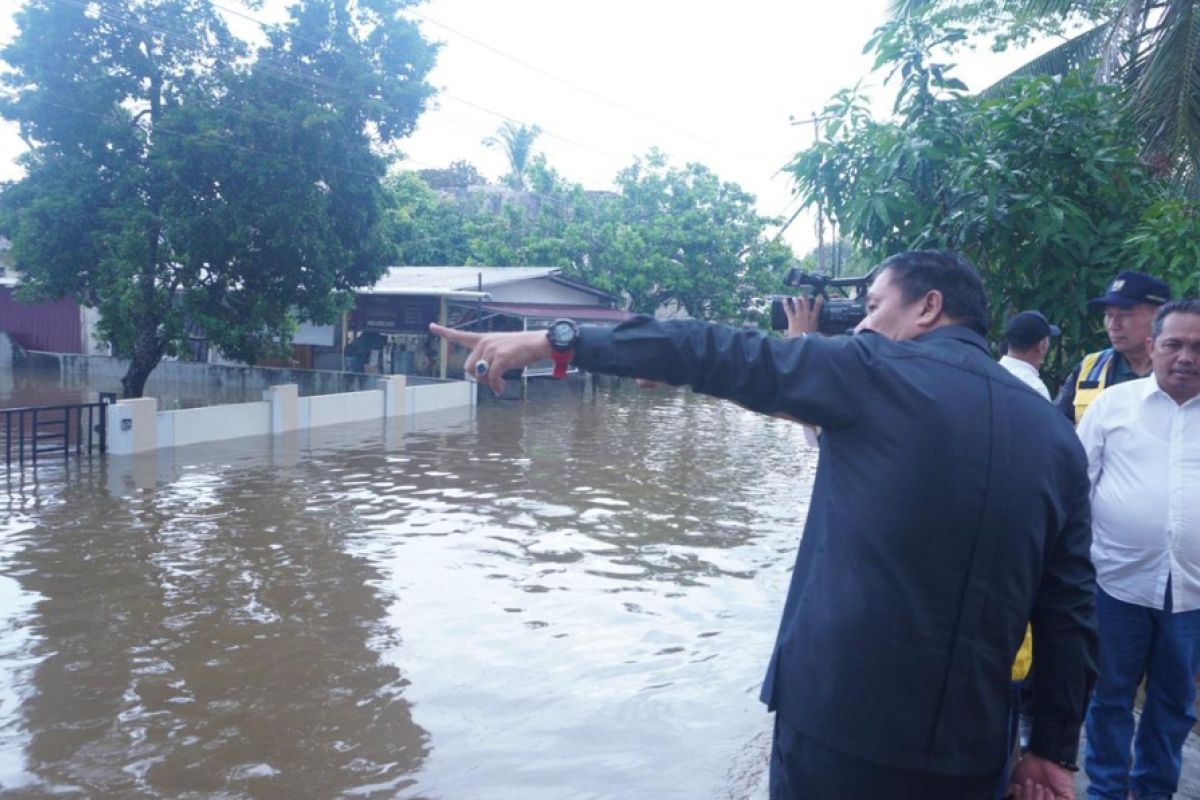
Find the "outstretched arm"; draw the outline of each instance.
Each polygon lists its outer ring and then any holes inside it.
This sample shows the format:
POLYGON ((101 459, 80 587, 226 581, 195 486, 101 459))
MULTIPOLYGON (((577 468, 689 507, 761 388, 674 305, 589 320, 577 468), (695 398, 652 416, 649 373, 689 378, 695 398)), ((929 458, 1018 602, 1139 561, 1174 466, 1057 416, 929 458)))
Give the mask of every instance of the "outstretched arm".
MULTIPOLYGON (((850 424, 869 400, 874 388, 872 365, 875 351, 885 341, 875 336, 779 339, 757 332, 693 320, 660 322, 644 316, 631 319, 614 328, 582 328, 574 357, 576 365, 595 372, 690 386, 696 391, 732 401, 762 413, 784 412, 799 420, 832 427, 850 424)), ((521 368, 550 357, 550 345, 543 331, 486 334, 453 330, 433 324, 430 331, 470 350, 465 366, 468 374, 498 392, 502 391, 504 371, 521 368)))

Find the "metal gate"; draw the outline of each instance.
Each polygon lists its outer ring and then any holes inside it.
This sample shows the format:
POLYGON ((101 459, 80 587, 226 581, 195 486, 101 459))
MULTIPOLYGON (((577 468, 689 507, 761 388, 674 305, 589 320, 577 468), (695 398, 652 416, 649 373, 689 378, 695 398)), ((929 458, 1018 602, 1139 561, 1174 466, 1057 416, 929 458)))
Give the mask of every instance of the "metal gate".
POLYGON ((97 403, 10 408, 0 408, 0 440, 6 469, 36 466, 40 461, 64 459, 106 451, 106 408, 109 398, 105 397, 97 403))

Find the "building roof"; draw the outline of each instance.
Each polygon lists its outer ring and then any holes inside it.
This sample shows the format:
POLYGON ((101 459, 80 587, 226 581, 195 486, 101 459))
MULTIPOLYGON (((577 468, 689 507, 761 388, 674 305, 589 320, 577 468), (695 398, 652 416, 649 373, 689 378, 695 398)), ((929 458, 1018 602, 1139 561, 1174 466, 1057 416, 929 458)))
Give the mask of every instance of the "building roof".
POLYGON ((470 267, 466 266, 448 267, 433 267, 412 266, 389 268, 383 277, 372 286, 356 290, 361 294, 449 294, 479 291, 487 292, 488 288, 518 281, 554 276, 560 274, 562 269, 551 267, 470 267))
POLYGON ((483 311, 528 319, 545 319, 568 318, 582 322, 620 322, 634 315, 630 312, 602 307, 559 304, 534 304, 485 302, 481 303, 483 311))

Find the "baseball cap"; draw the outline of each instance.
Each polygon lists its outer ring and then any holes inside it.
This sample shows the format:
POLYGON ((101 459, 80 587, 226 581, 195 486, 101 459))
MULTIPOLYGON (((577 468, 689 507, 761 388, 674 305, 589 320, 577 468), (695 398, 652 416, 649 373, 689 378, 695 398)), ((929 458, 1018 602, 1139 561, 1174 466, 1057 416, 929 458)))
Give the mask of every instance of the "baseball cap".
POLYGON ((1041 312, 1034 310, 1027 310, 1014 315, 1007 323, 1004 329, 1004 337, 1010 344, 1019 347, 1029 347, 1047 337, 1057 337, 1061 335, 1060 327, 1051 324, 1041 312))
POLYGON ((1142 303, 1148 303, 1154 305, 1162 305, 1171 299, 1170 289, 1167 284, 1146 274, 1123 269, 1109 285, 1105 294, 1099 297, 1089 300, 1089 306, 1116 306, 1126 308, 1142 303))

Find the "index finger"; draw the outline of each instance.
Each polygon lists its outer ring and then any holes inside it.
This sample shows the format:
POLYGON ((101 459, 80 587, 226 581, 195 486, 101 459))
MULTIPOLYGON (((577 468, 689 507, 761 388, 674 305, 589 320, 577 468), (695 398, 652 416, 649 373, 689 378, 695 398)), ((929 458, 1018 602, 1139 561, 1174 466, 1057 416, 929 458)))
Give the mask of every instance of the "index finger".
POLYGON ((435 335, 446 339, 451 342, 458 344, 473 350, 478 342, 483 337, 483 333, 459 330, 445 327, 436 323, 430 323, 429 328, 430 332, 435 335))

